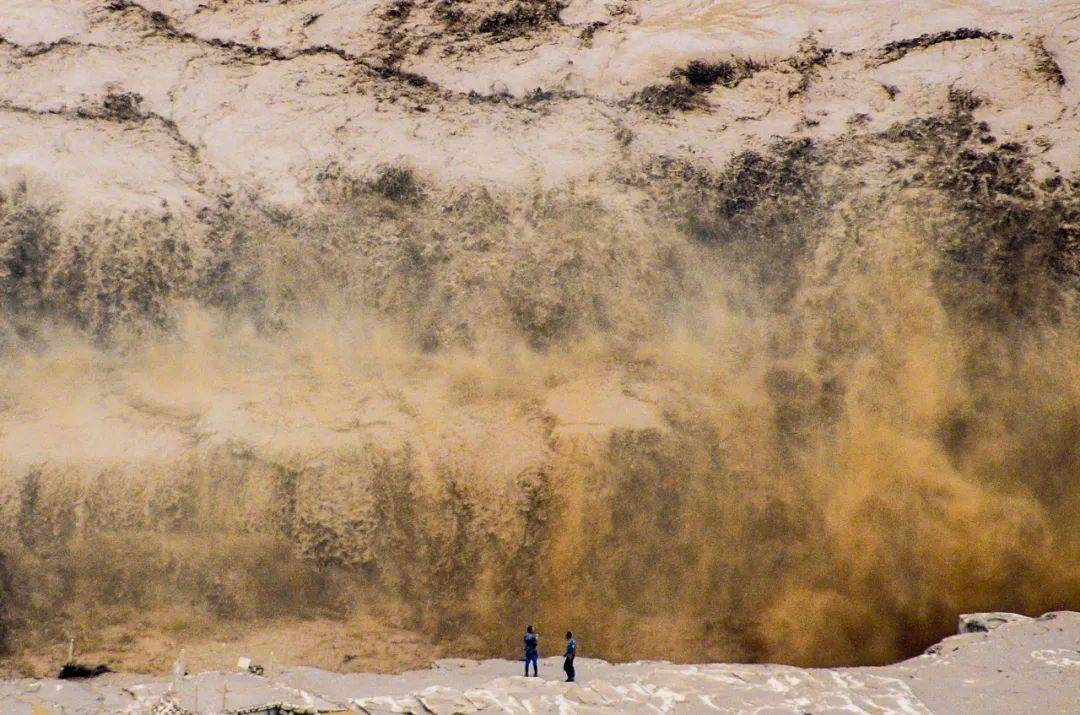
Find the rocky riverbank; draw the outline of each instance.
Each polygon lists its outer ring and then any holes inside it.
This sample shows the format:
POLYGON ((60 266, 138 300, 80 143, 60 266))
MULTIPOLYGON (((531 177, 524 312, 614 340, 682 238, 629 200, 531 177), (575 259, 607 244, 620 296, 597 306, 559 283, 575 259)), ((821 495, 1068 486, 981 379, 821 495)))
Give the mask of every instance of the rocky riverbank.
POLYGON ((891 666, 818 670, 775 665, 632 663, 615 665, 586 658, 579 663, 580 683, 560 683, 558 658, 543 659, 540 679, 523 678, 515 661, 450 659, 437 662, 431 669, 394 675, 336 674, 309 668, 284 668, 263 674, 210 672, 158 680, 114 673, 88 681, 26 680, 0 682, 0 709, 13 715, 113 712, 179 715, 186 713, 417 713, 441 714, 483 712, 530 713, 662 712, 667 713, 889 713, 946 715, 952 713, 1065 715, 1074 712, 1080 697, 1080 612, 1055 612, 1034 619, 1010 614, 977 614, 960 617, 960 634, 946 639, 918 657, 891 666))

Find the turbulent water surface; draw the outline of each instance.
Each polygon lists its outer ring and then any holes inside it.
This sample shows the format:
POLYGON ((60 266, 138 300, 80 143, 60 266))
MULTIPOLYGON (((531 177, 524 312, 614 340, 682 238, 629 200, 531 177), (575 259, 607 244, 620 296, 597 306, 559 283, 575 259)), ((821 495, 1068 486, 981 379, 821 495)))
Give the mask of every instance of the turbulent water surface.
POLYGON ((485 656, 513 654, 524 622, 553 634, 571 626, 592 656, 852 665, 889 662, 918 652, 953 629, 957 613, 990 609, 1035 613, 1080 606, 1080 185, 1077 181, 1076 21, 1051 2, 1046 21, 997 4, 944 3, 888 32, 858 25, 865 10, 807 7, 781 23, 773 3, 629 3, 621 9, 521 1, 508 13, 487 4, 372 3, 378 26, 349 25, 328 2, 294 4, 125 2, 3 13, 2 159, 9 179, 0 198, 0 647, 12 672, 48 668, 47 649, 75 638, 81 649, 127 669, 165 670, 179 646, 220 633, 273 650, 259 632, 332 654, 318 664, 341 669, 415 666, 446 652, 485 656))

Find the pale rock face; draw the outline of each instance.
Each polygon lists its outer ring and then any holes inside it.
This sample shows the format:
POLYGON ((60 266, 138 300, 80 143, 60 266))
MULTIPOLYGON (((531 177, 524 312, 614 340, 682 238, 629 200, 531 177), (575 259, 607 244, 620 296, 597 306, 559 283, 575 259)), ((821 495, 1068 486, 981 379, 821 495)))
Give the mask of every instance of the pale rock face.
POLYGON ((616 665, 578 657, 578 683, 559 683, 560 658, 542 659, 539 679, 523 678, 518 671, 520 664, 511 661, 450 659, 437 662, 431 669, 394 675, 336 674, 309 668, 285 668, 262 677, 243 673, 210 672, 158 681, 111 674, 88 682, 29 680, 0 682, 0 706, 12 713, 112 711, 136 713, 255 712, 276 706, 282 712, 398 712, 465 713, 495 711, 514 713, 662 712, 666 713, 737 712, 801 713, 838 711, 862 713, 1069 713, 1080 695, 1080 614, 1060 611, 1035 619, 1013 614, 968 614, 964 622, 1002 623, 992 630, 948 638, 929 654, 892 666, 873 668, 805 669, 786 666, 723 664, 697 665, 645 662, 616 665))
POLYGON ((988 632, 1006 624, 1030 621, 1028 617, 1010 613, 981 613, 977 614, 961 614, 958 619, 959 625, 958 630, 959 634, 988 632))

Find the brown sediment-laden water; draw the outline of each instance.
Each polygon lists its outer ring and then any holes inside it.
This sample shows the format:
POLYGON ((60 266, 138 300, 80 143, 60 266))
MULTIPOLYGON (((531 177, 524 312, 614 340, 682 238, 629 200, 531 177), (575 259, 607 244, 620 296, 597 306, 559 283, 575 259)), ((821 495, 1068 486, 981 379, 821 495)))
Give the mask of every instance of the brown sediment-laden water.
MULTIPOLYGON (((1080 606, 1080 189, 1076 176, 1044 173, 1038 141, 1003 142, 979 116, 989 100, 972 90, 942 90, 939 104, 878 81, 875 103, 912 102, 919 114, 879 126, 859 112, 834 132, 820 113, 762 141, 733 140, 709 119, 735 106, 732 122, 773 122, 768 100, 737 92, 778 92, 784 103, 821 102, 812 87, 849 65, 861 72, 963 42, 1036 58, 1027 39, 968 29, 875 46, 861 55, 805 41, 789 56, 683 62, 617 100, 578 94, 468 94, 381 63, 372 82, 402 84, 413 110, 378 95, 386 111, 408 111, 416 147, 432 141, 423 125, 451 105, 533 127, 552 120, 573 136, 560 102, 596 108, 613 164, 587 176, 523 186, 444 176, 410 156, 358 173, 328 159, 299 202, 281 202, 282 179, 215 194, 236 177, 203 167, 203 208, 137 206, 106 212, 32 178, 9 184, 0 197, 0 645, 9 671, 42 669, 41 653, 72 638, 121 670, 165 670, 179 645, 225 633, 243 643, 273 632, 303 648, 333 653, 324 668, 357 668, 352 640, 396 641, 359 646, 366 669, 419 665, 443 653, 504 657, 527 621, 553 634, 571 627, 595 658, 876 665, 912 655, 953 631, 959 611, 1043 612, 1080 606), (722 160, 673 150, 697 121, 726 148, 722 160)), ((213 163, 225 151, 185 131, 185 115, 158 113, 151 97, 111 89, 104 107, 66 115, 4 100, 12 122, 71 123, 77 130, 185 142, 169 160, 213 163)), ((223 55, 221 72, 262 72, 294 61, 376 72, 350 52, 321 46, 299 54, 233 41, 206 44, 206 26, 114 2, 107 21, 141 27, 139 40, 223 55)), ((431 41, 512 43, 570 26, 547 6, 503 15, 432 15, 447 32, 431 41)), ((79 48, 12 49, 19 71, 79 48)), ((462 172, 518 160, 509 152, 463 159, 462 172)), ((1060 92, 1055 75, 1030 71, 1041 92, 1060 92)))

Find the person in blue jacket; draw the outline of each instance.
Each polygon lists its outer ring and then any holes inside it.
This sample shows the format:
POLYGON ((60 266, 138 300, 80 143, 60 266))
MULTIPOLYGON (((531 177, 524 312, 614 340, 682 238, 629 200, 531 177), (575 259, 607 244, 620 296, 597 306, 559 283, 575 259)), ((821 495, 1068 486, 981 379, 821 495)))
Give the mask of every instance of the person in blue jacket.
POLYGON ((530 661, 532 664, 534 677, 538 677, 538 635, 535 631, 533 625, 528 625, 524 637, 525 661, 525 677, 528 677, 530 661))
POLYGON ((575 676, 574 659, 575 661, 577 643, 573 636, 572 632, 567 631, 566 636, 566 643, 564 655, 564 664, 563 668, 567 676, 567 682, 574 682, 575 676))

